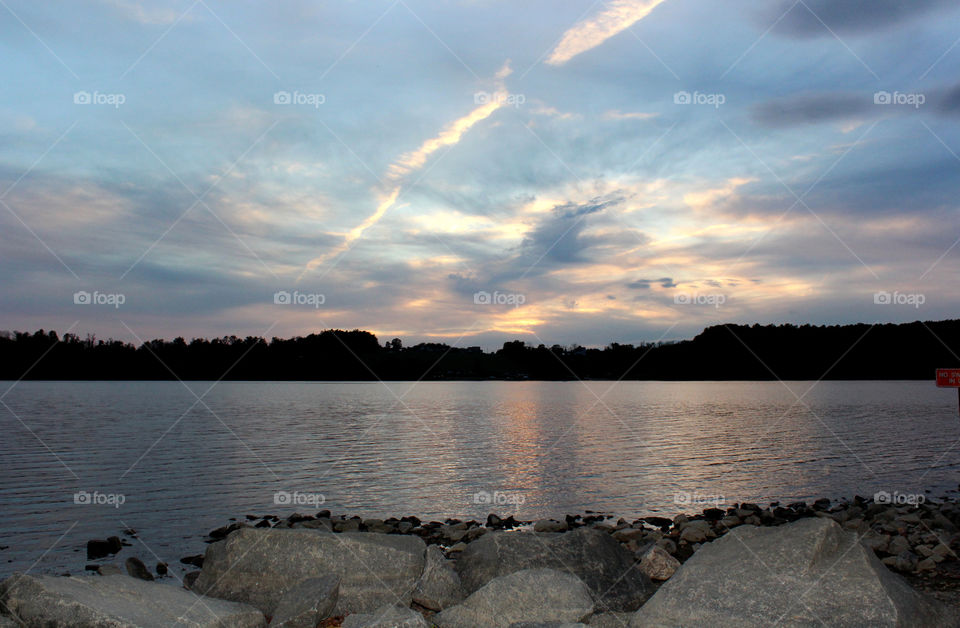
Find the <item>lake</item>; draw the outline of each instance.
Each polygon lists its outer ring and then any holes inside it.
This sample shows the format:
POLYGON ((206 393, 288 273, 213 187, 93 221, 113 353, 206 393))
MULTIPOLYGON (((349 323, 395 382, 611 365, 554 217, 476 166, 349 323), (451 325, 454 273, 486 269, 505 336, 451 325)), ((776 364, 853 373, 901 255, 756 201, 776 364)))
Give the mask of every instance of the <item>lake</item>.
POLYGON ((2 389, 0 467, 0 575, 30 569, 39 573, 82 572, 86 541, 136 529, 140 539, 108 563, 135 555, 151 566, 160 558, 179 570, 179 557, 204 551, 204 533, 244 514, 314 513, 321 508, 367 517, 484 518, 490 511, 532 519, 594 510, 627 517, 695 511, 719 503, 809 500, 885 491, 909 496, 930 489, 933 497, 957 488, 960 451, 956 393, 927 382, 464 382, 318 383, 308 382, 5 382, 2 389))

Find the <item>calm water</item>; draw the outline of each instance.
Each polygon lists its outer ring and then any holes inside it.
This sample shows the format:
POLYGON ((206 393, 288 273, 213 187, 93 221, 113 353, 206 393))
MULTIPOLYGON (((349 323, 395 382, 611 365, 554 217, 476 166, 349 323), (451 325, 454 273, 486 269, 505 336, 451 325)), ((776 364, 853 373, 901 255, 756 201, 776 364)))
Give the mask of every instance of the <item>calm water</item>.
POLYGON ((178 382, 20 382, 11 389, 0 406, 0 547, 0 575, 31 568, 39 572, 82 571, 86 541, 136 528, 142 542, 120 553, 118 562, 135 554, 151 565, 161 559, 179 567, 179 557, 204 551, 203 534, 234 516, 317 511, 314 505, 276 505, 276 495, 319 501, 334 512, 386 518, 414 514, 423 518, 484 517, 490 510, 532 519, 593 510, 628 516, 689 511, 717 502, 788 500, 931 489, 936 496, 958 486, 960 424, 955 393, 927 382, 721 383, 600 382, 334 383, 189 383, 189 389, 178 382), (74 494, 97 492, 123 504, 76 504, 74 494))

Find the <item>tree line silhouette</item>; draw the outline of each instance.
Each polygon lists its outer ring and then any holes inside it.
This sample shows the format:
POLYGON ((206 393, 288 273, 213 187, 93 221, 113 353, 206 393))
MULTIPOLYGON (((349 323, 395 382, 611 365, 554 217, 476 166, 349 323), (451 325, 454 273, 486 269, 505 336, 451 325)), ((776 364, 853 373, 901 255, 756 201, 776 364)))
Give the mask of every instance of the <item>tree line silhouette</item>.
POLYGON ((701 380, 932 379, 937 367, 960 367, 960 320, 898 324, 824 326, 802 325, 720 325, 708 327, 691 340, 634 344, 613 343, 601 349, 576 346, 533 346, 518 340, 507 342, 498 350, 486 353, 478 347, 454 347, 439 343, 423 343, 405 348, 399 338, 382 345, 374 334, 364 331, 329 330, 289 339, 232 336, 213 339, 150 340, 139 346, 117 340, 47 332, 0 332, 0 379, 103 380, 408 380, 534 379, 539 380, 604 379, 701 380))

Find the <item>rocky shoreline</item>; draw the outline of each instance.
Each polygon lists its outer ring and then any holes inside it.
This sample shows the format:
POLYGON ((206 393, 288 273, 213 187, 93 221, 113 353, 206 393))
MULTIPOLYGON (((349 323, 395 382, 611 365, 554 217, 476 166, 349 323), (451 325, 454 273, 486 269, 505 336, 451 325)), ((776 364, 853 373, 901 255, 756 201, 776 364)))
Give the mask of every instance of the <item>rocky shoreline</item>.
MULTIPOLYGON (((89 564, 90 577, 14 576, 0 584, 0 628, 13 625, 74 626, 152 626, 156 625, 387 628, 393 627, 548 626, 626 626, 715 624, 728 621, 798 625, 960 625, 960 502, 950 498, 931 500, 878 494, 872 498, 761 505, 742 503, 669 518, 652 516, 631 520, 590 512, 558 520, 520 521, 490 513, 485 521, 423 521, 413 516, 383 520, 331 514, 247 515, 209 533, 206 554, 182 557, 179 570, 160 562, 152 571, 137 556, 124 559, 124 570, 112 563, 89 564), (130 599, 162 600, 164 610, 149 612, 128 608, 130 599)), ((119 558, 129 542, 119 536, 87 543, 88 560, 119 558)))

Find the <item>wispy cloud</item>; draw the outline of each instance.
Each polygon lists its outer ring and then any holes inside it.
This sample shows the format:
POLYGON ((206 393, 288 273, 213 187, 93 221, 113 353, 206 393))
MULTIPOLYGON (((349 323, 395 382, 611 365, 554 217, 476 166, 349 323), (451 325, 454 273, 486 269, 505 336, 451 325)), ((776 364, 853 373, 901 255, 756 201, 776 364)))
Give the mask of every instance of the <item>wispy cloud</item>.
POLYGON ((611 110, 603 113, 603 118, 609 120, 645 120, 654 118, 659 116, 659 113, 634 112, 622 112, 618 110, 611 110))
POLYGON ((602 11, 591 17, 576 24, 565 33, 546 61, 549 65, 562 65, 574 57, 598 46, 645 17, 664 0, 613 0, 602 11))
POLYGON ((144 6, 143 0, 104 0, 105 3, 115 8, 127 18, 143 24, 152 25, 169 25, 178 21, 182 14, 182 10, 176 10, 169 8, 162 8, 151 6, 144 6))
POLYGON ((512 72, 508 59, 495 75, 496 83, 496 90, 487 101, 474 109, 468 114, 447 125, 440 134, 423 142, 416 150, 401 155, 387 170, 387 178, 396 184, 387 195, 380 194, 381 200, 374 213, 346 234, 342 243, 333 249, 309 261, 298 277, 298 281, 325 262, 347 251, 357 239, 363 236, 364 232, 378 223, 395 203, 403 188, 403 180, 412 173, 421 169, 432 155, 442 147, 455 145, 475 125, 491 116, 494 112, 507 103, 508 93, 503 82, 512 72))

